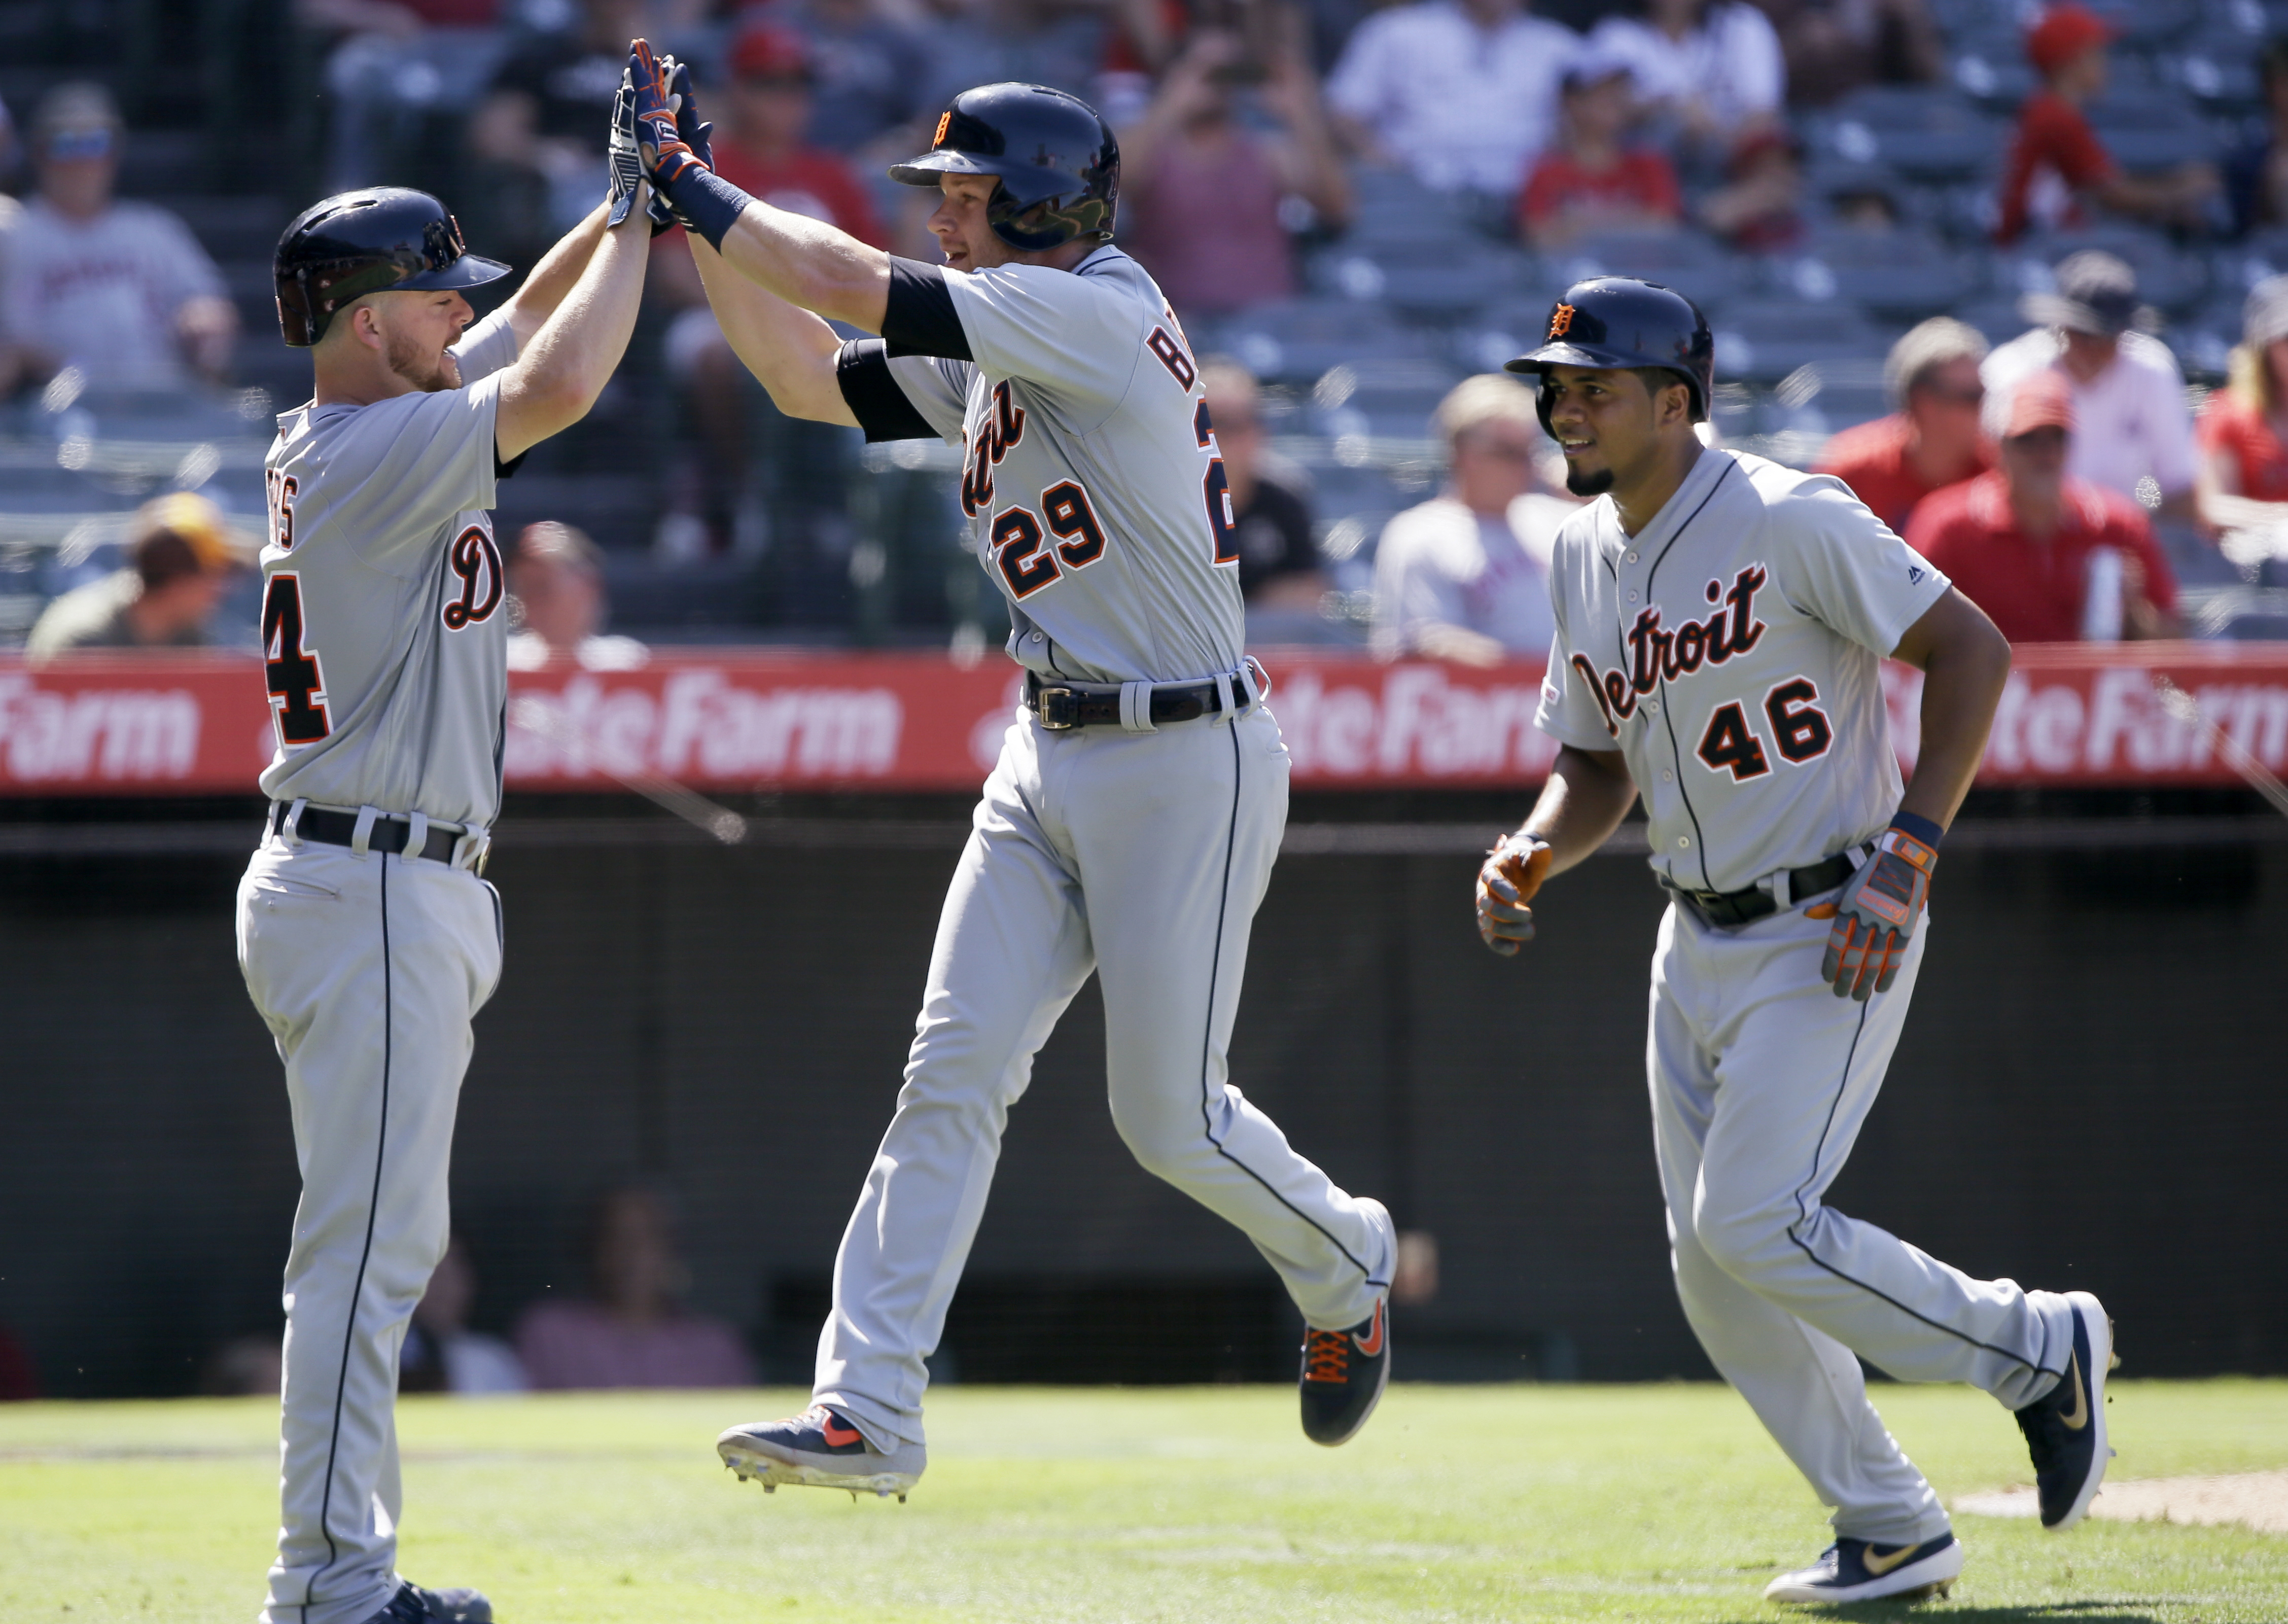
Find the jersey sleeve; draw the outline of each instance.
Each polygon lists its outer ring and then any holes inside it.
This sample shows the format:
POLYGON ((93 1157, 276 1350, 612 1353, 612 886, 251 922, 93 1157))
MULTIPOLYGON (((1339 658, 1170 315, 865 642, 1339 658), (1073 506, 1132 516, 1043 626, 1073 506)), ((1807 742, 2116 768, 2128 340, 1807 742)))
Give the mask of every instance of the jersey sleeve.
POLYGON ((1813 476, 1768 506, 1771 585, 1794 608, 1880 656, 1889 657, 1907 630, 1944 594, 1951 584, 1945 575, 1882 522, 1841 483, 1830 476, 1813 476))
POLYGON ((1580 750, 1609 752, 1621 747, 1591 686, 1592 677, 1574 665, 1575 654, 1583 653, 1592 671, 1597 669, 1593 656, 1576 648, 1570 631, 1573 611, 1565 585, 1573 576, 1567 561, 1568 549, 1561 537, 1550 579, 1554 631, 1535 720, 1537 728, 1560 743, 1580 750))
POLYGON ((1135 297, 1105 279, 1034 265, 1009 264, 973 273, 942 275, 967 342, 969 356, 990 376, 1025 379, 1050 396, 1095 402, 1108 409, 1124 398, 1145 350, 1141 307, 1135 297))
POLYGON ((385 569, 407 569, 458 513, 491 507, 496 500, 497 480, 496 427, 499 385, 497 374, 460 389, 405 394, 362 408, 329 440, 323 453, 322 477, 338 491, 332 510, 351 545, 369 562, 385 569))
POLYGON ((473 324, 450 349, 459 366, 465 386, 504 370, 516 360, 520 349, 504 305, 473 324))

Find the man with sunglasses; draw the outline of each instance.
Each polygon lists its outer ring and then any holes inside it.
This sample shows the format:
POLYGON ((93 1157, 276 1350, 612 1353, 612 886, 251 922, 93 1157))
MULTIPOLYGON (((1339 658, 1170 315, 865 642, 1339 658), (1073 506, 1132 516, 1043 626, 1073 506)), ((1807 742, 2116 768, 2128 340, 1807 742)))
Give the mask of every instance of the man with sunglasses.
POLYGON ((1830 440, 1815 471, 1839 478, 1895 533, 1903 534, 1915 506, 1933 491, 1976 476, 1992 465, 1979 420, 1984 390, 1979 370, 1990 347, 1980 331, 1954 318, 1942 316, 1927 320, 1900 338, 1885 365, 1885 386, 1897 410, 1887 417, 1846 429, 1830 440))
MULTIPOLYGON (((113 195, 125 129, 109 93, 93 83, 67 83, 51 91, 39 106, 30 134, 37 185, 10 247, 0 328, 20 346, 16 362, 36 379, 74 366, 89 386, 162 391, 186 387, 196 376, 218 380, 226 372, 237 333, 236 315, 212 261, 178 217, 150 203, 117 202, 113 195)), ((12 370, 0 362, 0 385, 12 370)))

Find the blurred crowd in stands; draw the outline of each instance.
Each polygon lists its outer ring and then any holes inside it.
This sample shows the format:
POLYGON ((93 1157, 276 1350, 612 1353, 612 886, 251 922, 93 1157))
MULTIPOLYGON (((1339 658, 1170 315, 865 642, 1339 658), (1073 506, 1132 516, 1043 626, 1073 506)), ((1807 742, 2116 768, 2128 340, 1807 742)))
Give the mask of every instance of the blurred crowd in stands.
MULTIPOLYGON (((300 173, 251 176, 278 225, 309 193, 391 180, 445 195, 476 249, 527 266, 600 195, 606 115, 631 35, 646 34, 695 62, 722 171, 752 195, 905 254, 933 259, 921 195, 884 179, 957 89, 1001 77, 1047 82, 1090 98, 1119 130, 1124 160, 1118 243, 1155 273, 1199 351, 1238 512, 1251 636, 1481 660, 1545 649, 1547 549, 1569 500, 1527 393, 1494 370, 1537 338, 1557 291, 1604 269, 1671 283, 1703 304, 1719 335, 1714 438, 1844 478, 1887 521, 1927 547, 2018 638, 2288 633, 2288 11, 2254 0, 290 0, 324 115, 300 173)), ((307 382, 267 317, 266 237, 201 197, 124 202, 116 192, 134 137, 100 75, 51 84, 1 131, 0 299, 0 637, 35 649, 249 641, 238 598, 267 415, 307 382), (168 395, 239 404, 231 430, 148 424, 168 395)), ((645 328, 594 422, 503 490, 504 535, 518 534, 519 663, 632 664, 643 645, 603 633, 608 602, 651 640, 752 638, 979 647, 998 636, 998 603, 967 556, 941 447, 862 447, 854 432, 782 418, 724 342, 678 231, 655 239, 645 328)))

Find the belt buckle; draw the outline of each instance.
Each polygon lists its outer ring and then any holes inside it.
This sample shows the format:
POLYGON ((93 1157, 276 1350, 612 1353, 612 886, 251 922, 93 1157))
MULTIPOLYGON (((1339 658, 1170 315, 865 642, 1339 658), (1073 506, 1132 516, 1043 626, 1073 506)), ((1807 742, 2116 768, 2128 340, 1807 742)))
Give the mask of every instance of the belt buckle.
POLYGON ((1040 724, 1045 730, 1058 731, 1072 729, 1079 724, 1079 695, 1069 688, 1043 685, 1035 691, 1035 707, 1040 724))

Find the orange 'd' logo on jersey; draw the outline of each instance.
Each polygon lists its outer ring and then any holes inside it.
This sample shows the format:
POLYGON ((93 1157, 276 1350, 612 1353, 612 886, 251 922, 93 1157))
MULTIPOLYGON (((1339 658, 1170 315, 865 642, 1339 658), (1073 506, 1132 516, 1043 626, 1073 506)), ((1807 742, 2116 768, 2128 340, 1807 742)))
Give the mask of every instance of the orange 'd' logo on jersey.
POLYGON ((1720 665, 1754 649, 1766 625, 1753 612, 1753 597, 1769 578, 1763 565, 1752 564, 1739 571, 1728 591, 1714 579, 1707 583, 1706 600, 1720 606, 1704 620, 1688 620, 1672 632, 1664 629, 1662 610, 1656 605, 1642 609, 1625 636, 1632 656, 1630 670, 1610 669, 1600 675, 1586 655, 1575 652, 1569 662, 1598 702, 1609 733, 1617 738, 1620 722, 1634 715, 1639 699, 1662 683, 1694 674, 1704 665, 1720 665))

